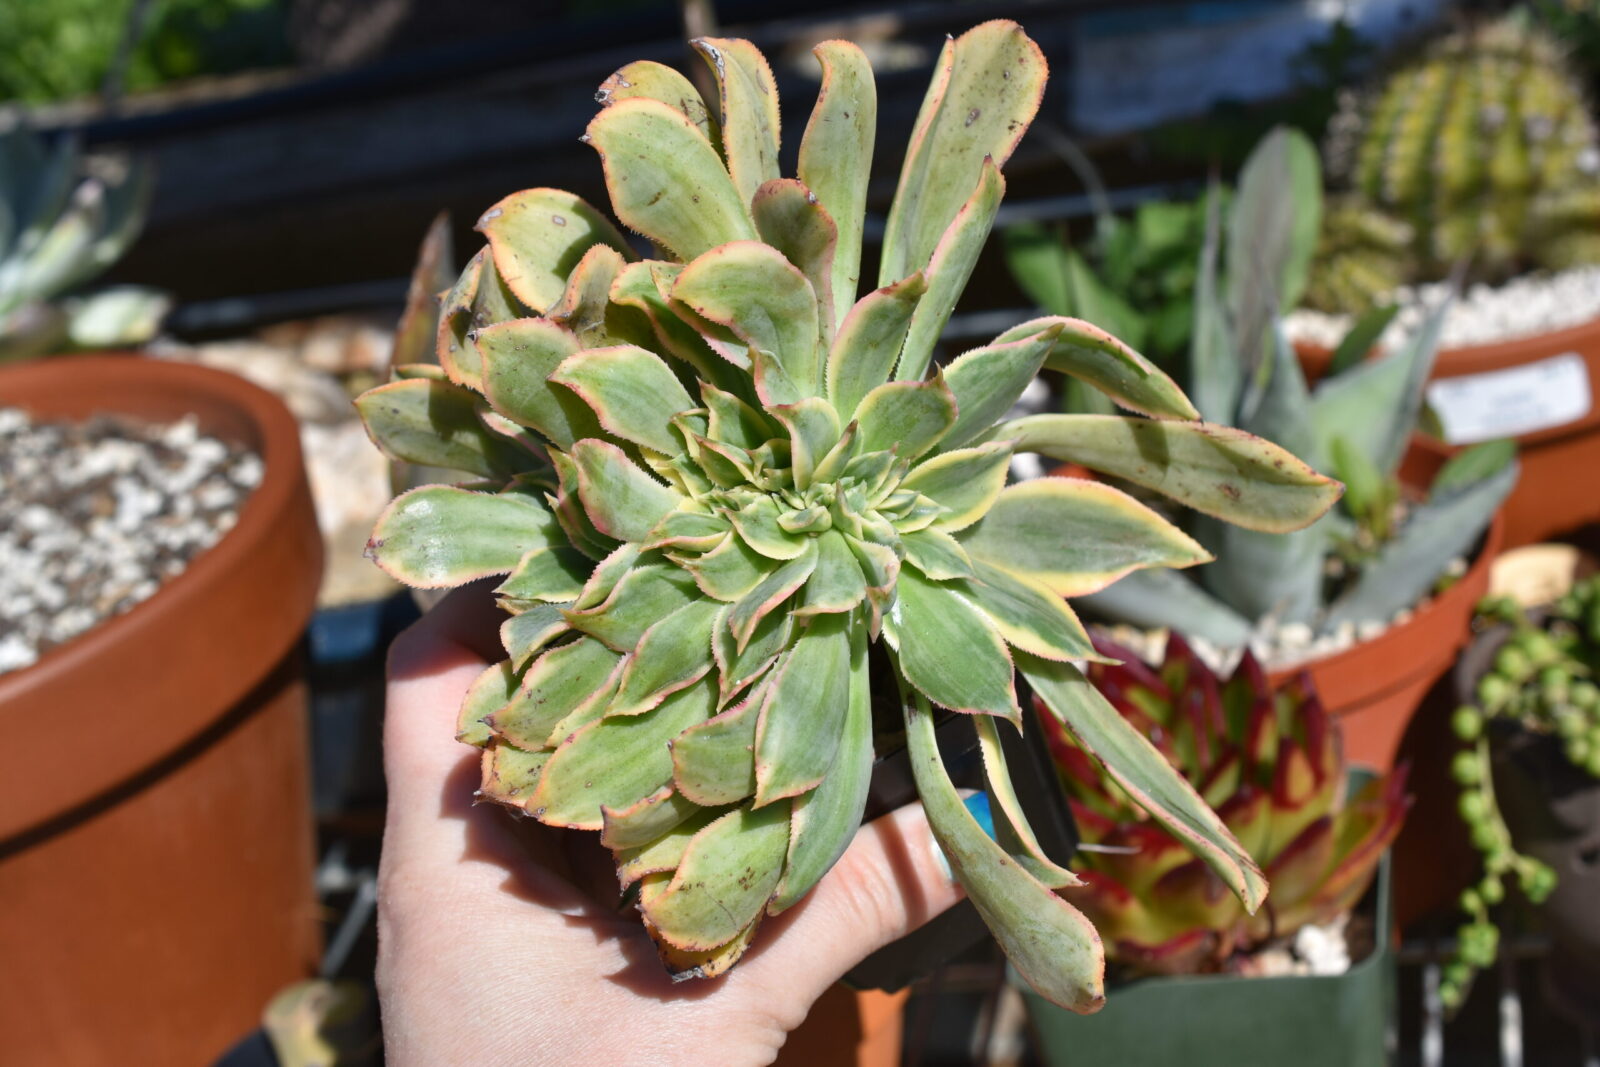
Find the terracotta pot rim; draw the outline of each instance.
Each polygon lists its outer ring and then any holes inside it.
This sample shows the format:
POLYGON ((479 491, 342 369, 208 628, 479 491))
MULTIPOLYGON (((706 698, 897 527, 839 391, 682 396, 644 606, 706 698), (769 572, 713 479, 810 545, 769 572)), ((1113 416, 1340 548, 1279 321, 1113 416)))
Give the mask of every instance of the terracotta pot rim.
MULTIPOLYGON (((1477 552, 1467 570, 1444 592, 1430 598, 1404 622, 1386 628, 1382 633, 1340 651, 1269 671, 1269 677, 1275 684, 1313 668, 1324 671, 1360 670, 1370 672, 1380 658, 1376 653, 1384 643, 1401 633, 1418 631, 1440 625, 1474 583, 1471 579, 1485 574, 1498 554, 1504 536, 1505 510, 1503 505, 1494 514, 1482 538, 1477 552)), ((1413 660, 1407 669, 1367 695, 1362 705, 1374 703, 1434 673, 1437 660, 1413 660)), ((1441 659, 1453 655, 1457 644, 1440 644, 1441 659)))
MULTIPOLYGON (((172 630, 208 616, 205 606, 252 587, 251 568, 271 567, 293 553, 284 541, 302 534, 291 521, 310 508, 295 418, 276 396, 238 376, 203 366, 123 355, 93 354, 57 357, 0 368, 0 405, 35 408, 29 399, 58 390, 68 396, 82 380, 127 396, 126 405, 94 404, 94 412, 167 421, 170 415, 148 413, 149 397, 163 393, 188 410, 230 416, 249 428, 248 433, 204 430, 251 445, 264 461, 263 480, 243 503, 234 527, 146 600, 41 656, 35 664, 0 677, 0 750, 10 758, 28 759, 20 747, 41 731, 26 719, 48 724, 50 711, 70 705, 75 736, 94 738, 114 716, 141 716, 151 735, 142 753, 131 755, 108 745, 83 781, 57 788, 53 797, 43 798, 23 792, 0 805, 0 841, 94 796, 113 783, 131 777, 217 721, 291 650, 313 608, 321 558, 320 539, 310 551, 312 573, 282 574, 244 640, 228 640, 228 633, 214 633, 212 673, 221 675, 187 708, 150 707, 155 698, 134 679, 104 677, 131 644, 152 653, 172 630), (102 697, 99 707, 82 699, 85 692, 102 697)), ((43 419, 88 416, 57 416, 47 403, 43 419)), ((167 669, 193 674, 177 663, 167 669)))

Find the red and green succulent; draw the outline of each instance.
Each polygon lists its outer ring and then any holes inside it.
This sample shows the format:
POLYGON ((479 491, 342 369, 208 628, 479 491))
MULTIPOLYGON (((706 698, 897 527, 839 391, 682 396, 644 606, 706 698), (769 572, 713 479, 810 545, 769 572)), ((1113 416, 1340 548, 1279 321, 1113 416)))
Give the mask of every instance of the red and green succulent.
POLYGON ((1086 674, 1128 723, 1153 744, 1210 805, 1266 874, 1273 891, 1267 906, 1252 914, 1165 827, 1124 794, 1108 789, 1094 757, 1048 714, 1041 715, 1083 840, 1093 848, 1082 853, 1084 887, 1065 891, 1089 916, 1106 940, 1109 955, 1137 973, 1182 974, 1228 969, 1230 962, 1309 923, 1325 922, 1352 908, 1372 879, 1379 859, 1398 833, 1408 806, 1403 768, 1353 787, 1342 755, 1338 725, 1323 708, 1307 674, 1275 689, 1249 652, 1225 682, 1207 667, 1180 637, 1173 635, 1158 668, 1147 665, 1133 653, 1097 636, 1096 649, 1113 662, 1091 662, 1086 674))

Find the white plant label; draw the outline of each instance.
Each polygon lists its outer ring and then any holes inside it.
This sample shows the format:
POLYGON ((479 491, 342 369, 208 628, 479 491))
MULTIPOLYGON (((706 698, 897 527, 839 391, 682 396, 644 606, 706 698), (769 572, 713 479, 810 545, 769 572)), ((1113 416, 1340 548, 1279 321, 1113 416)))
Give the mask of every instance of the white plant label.
POLYGON ((1463 445, 1535 432, 1577 421, 1590 413, 1592 401, 1591 388, 1585 363, 1577 353, 1568 353, 1499 371, 1436 380, 1427 386, 1427 399, 1442 424, 1445 439, 1449 444, 1463 445))

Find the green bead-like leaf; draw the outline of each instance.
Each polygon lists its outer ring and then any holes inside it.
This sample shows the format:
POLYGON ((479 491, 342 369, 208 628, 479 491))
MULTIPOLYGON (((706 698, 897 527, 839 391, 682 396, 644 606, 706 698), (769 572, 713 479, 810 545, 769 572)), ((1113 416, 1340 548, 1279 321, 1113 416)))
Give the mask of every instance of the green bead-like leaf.
POLYGON ((1002 166, 1037 113, 1048 68, 1041 52, 1015 22, 996 20, 979 25, 945 46, 910 140, 886 228, 880 272, 880 286, 927 266, 934 249, 979 182, 985 159, 1002 166))
POLYGON ((901 672, 911 685, 937 704, 955 711, 989 714, 1020 722, 1010 655, 1000 635, 985 615, 956 591, 925 579, 912 570, 901 570, 896 584, 897 600, 891 615, 886 618, 886 634, 897 650, 901 672))
POLYGON ((688 261, 725 242, 756 239, 756 233, 747 209, 748 197, 741 197, 718 155, 701 130, 682 113, 658 101, 641 97, 619 101, 601 111, 588 126, 587 139, 600 154, 614 212, 622 222, 688 261))
POLYGON ((823 615, 810 621, 778 666, 776 675, 766 689, 756 736, 755 769, 757 778, 756 807, 815 789, 832 766, 849 700, 851 669, 851 619, 846 615, 823 615))
POLYGON ((1011 963, 1036 991, 1057 1004, 1085 1014, 1103 1005, 1104 958, 1098 934, 1084 916, 1018 865, 982 830, 956 791, 940 757, 931 712, 921 698, 906 704, 907 739, 917 790, 938 845, 1011 963))
POLYGON ((659 356, 631 344, 580 351, 562 361, 549 376, 550 381, 573 390, 594 412, 601 426, 613 436, 669 455, 678 452, 681 446, 670 427, 673 417, 696 406, 676 376, 659 356))
POLYGON ((681 498, 630 461, 620 448, 598 440, 588 439, 576 443, 569 452, 576 465, 580 497, 587 515, 601 533, 625 541, 642 542, 669 511, 677 507, 681 498))
POLYGON ((684 268, 672 290, 672 297, 706 320, 729 328, 751 349, 757 391, 766 405, 790 404, 821 393, 822 364, 819 356, 820 328, 817 298, 803 273, 771 247, 753 240, 724 244, 696 258, 684 268))
POLYGON ((837 226, 837 244, 832 262, 831 305, 840 316, 855 302, 859 281, 865 204, 876 130, 877 102, 875 85, 865 52, 851 42, 825 41, 812 49, 822 66, 822 79, 817 100, 799 147, 798 176, 809 187, 837 226))
POLYGON ((1194 851, 1217 873, 1252 913, 1261 905, 1268 886, 1258 867, 1218 817, 1160 751, 1124 717, 1069 663, 1049 662, 1019 652, 1016 665, 1048 709, 1096 759, 1136 804, 1194 851))
POLYGON ((1017 451, 1034 451, 1064 462, 1072 462, 1153 490, 1204 513, 1250 529, 1276 533, 1300 529, 1324 514, 1342 493, 1342 487, 1277 446, 1239 430, 1207 423, 1179 423, 1111 416, 1077 415, 1026 416, 995 427, 993 438, 1015 440, 1017 451))
POLYGON ((962 533, 961 542, 972 557, 1042 583, 1061 596, 1074 596, 1102 589, 1130 571, 1150 567, 1185 567, 1210 560, 1206 550, 1158 514, 1121 491, 1100 483, 1064 478, 1044 478, 1014 485, 1003 491, 982 521, 962 533))
POLYGON ((956 401, 940 375, 926 381, 894 381, 881 386, 868 393, 857 409, 858 439, 861 450, 867 453, 891 450, 901 459, 916 459, 937 445, 954 423, 957 415, 956 401))
POLYGON ((495 495, 446 486, 424 486, 397 497, 379 518, 366 552, 384 571, 409 586, 420 588, 445 588, 512 571, 530 550, 563 545, 561 532, 548 511, 527 495, 516 493, 495 495))
POLYGON ((668 743, 689 727, 706 720, 712 714, 715 689, 708 681, 673 694, 656 708, 640 715, 610 716, 585 726, 559 747, 544 768, 531 808, 548 825, 597 830, 602 829, 602 808, 623 809, 638 803, 672 781, 672 759, 668 743))
POLYGON ((474 393, 452 383, 422 378, 408 378, 372 388, 356 399, 356 407, 373 442, 393 459, 500 480, 541 465, 529 451, 486 428, 478 414, 478 402, 474 393))
POLYGON ((962 530, 982 517, 989 509, 1004 487, 1012 452, 1005 443, 990 443, 972 448, 946 452, 918 465, 901 483, 902 488, 920 493, 945 509, 946 513, 933 523, 934 528, 950 532, 962 530))
POLYGON ((760 809, 739 808, 721 817, 696 834, 686 850, 668 888, 657 896, 641 898, 640 908, 662 938, 682 949, 704 951, 730 942, 759 917, 779 879, 789 840, 790 805, 776 804, 760 809))
POLYGON ((579 350, 578 338, 569 330, 545 319, 518 319, 480 329, 474 343, 482 361, 485 395, 496 411, 520 424, 534 429, 562 449, 570 449, 576 439, 601 436, 602 429, 592 410, 579 398, 566 389, 552 387, 547 379, 560 364, 579 350))
POLYGON ((487 238, 497 273, 515 297, 536 313, 542 313, 562 297, 570 273, 590 247, 598 243, 608 245, 631 258, 631 251, 618 231, 605 216, 575 195, 557 189, 537 188, 512 194, 491 207, 478 221, 476 228, 487 238))

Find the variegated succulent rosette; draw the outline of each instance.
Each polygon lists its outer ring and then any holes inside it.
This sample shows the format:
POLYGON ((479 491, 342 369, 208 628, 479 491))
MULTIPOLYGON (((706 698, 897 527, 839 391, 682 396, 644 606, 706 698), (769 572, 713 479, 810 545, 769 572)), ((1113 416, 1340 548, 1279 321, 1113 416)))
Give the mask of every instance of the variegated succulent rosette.
POLYGON ((401 325, 394 378, 357 402, 374 440, 394 458, 477 481, 419 487, 399 497, 376 525, 369 552, 386 571, 418 588, 450 587, 497 575, 505 656, 474 684, 459 715, 459 738, 483 749, 482 796, 551 825, 598 832, 672 973, 710 978, 736 963, 764 917, 793 906, 830 870, 860 826, 876 749, 869 660, 884 660, 901 688, 898 708, 921 800, 953 870, 1022 975, 1048 999, 1083 1012, 1102 1003, 1102 945, 1087 920, 1052 891, 1077 880, 1040 851, 1010 785, 998 737, 1021 726, 1016 671, 1129 796, 1180 836, 1253 911, 1267 890, 1260 872, 1217 816, 1072 665, 1097 654, 1064 598, 1098 589, 1137 568, 1187 566, 1209 559, 1204 549, 1145 505, 1098 481, 1050 478, 1007 486, 1012 452, 1031 448, 1152 489, 1207 513, 1265 531, 1298 528, 1325 512, 1341 489, 1269 442, 1201 421, 1173 381, 1095 326, 1058 317, 1031 321, 929 373, 935 345, 990 230, 1004 185, 1000 170, 1038 108, 1047 69, 1038 48, 1014 23, 995 21, 946 43, 910 143, 883 242, 878 287, 857 300, 867 182, 877 121, 874 82, 862 51, 843 41, 818 45, 823 87, 799 148, 798 179, 780 178, 777 88, 765 59, 745 40, 697 40, 720 94, 711 109, 682 74, 650 61, 627 65, 606 81, 585 139, 600 153, 615 215, 654 247, 643 260, 601 212, 568 193, 532 188, 497 203, 478 224, 488 242, 444 295, 435 333, 427 301, 414 301, 401 325), (961 802, 934 745, 935 708, 969 716, 983 749, 996 833, 988 837, 961 802), (1023 389, 1045 367, 1086 381, 1138 415, 1003 420, 1023 389))

